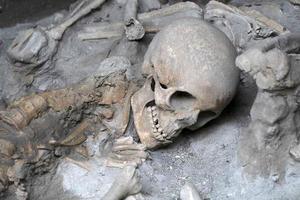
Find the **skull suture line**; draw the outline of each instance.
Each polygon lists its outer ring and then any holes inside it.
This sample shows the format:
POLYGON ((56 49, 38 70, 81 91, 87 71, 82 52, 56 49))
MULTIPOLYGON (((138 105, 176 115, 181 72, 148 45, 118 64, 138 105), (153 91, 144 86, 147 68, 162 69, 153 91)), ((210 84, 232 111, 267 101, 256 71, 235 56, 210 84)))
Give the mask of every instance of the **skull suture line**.
POLYGON ((143 87, 133 95, 131 102, 133 110, 135 126, 142 143, 143 143, 149 148, 156 148, 162 145, 170 143, 185 128, 193 130, 201 127, 211 120, 219 116, 222 111, 232 99, 235 93, 239 79, 239 71, 235 66, 236 51, 227 37, 220 31, 204 21, 197 20, 197 19, 188 18, 173 22, 155 36, 149 47, 144 59, 143 67, 143 71, 148 77, 143 87))

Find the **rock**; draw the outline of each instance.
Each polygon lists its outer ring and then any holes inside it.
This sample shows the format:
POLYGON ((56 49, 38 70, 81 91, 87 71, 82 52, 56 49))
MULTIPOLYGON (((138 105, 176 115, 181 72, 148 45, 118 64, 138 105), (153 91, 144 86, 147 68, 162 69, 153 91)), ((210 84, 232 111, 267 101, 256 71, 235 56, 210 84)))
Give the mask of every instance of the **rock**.
POLYGON ((300 145, 297 145, 291 148, 289 153, 290 153, 291 156, 295 161, 300 162, 300 145))

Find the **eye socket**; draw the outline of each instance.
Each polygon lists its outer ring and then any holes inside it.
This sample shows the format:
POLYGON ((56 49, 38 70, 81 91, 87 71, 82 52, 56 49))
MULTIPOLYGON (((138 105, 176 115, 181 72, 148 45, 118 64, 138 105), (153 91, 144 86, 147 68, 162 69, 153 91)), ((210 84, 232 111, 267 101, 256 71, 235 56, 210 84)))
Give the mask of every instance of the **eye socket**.
POLYGON ((165 89, 169 88, 165 85, 161 83, 160 82, 160 86, 164 89, 165 89))
POLYGON ((181 91, 177 91, 171 96, 170 101, 171 106, 177 109, 188 109, 192 108, 196 101, 197 101, 195 97, 189 93, 187 92, 181 91))

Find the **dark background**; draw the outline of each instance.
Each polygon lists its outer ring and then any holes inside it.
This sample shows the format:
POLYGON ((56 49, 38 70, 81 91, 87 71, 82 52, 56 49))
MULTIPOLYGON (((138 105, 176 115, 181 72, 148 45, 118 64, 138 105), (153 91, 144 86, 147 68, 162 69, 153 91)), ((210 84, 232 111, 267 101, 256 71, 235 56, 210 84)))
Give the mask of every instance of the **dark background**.
POLYGON ((77 0, 0 0, 0 27, 14 26, 15 24, 29 21, 38 19, 46 16, 59 10, 66 9, 68 8, 70 4, 76 1, 77 0))

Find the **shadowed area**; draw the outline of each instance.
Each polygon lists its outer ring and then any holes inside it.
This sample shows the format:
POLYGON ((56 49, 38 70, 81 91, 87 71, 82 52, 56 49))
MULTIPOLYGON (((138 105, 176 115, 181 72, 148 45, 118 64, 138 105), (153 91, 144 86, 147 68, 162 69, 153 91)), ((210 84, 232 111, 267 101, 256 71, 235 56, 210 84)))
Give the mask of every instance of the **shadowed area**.
POLYGON ((75 0, 0 0, 0 27, 12 26, 19 23, 22 23, 36 20, 42 17, 44 17, 54 13, 55 12, 63 9, 67 9, 71 3, 75 2, 75 0))

